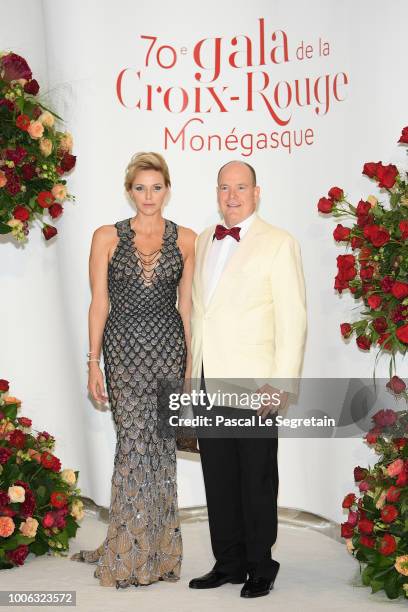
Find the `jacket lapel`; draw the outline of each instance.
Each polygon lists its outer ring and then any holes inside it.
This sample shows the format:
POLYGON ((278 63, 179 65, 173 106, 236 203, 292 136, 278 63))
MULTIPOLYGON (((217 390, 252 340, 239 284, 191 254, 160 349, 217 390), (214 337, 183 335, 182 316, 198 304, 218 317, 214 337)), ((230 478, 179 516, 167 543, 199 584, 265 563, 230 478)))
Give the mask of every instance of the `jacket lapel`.
POLYGON ((204 304, 205 293, 204 289, 205 269, 214 231, 211 232, 202 261, 202 268, 200 272, 202 297, 205 310, 210 310, 222 296, 225 291, 228 291, 228 279, 230 275, 240 271, 250 255, 256 249, 257 237, 263 230, 263 226, 264 222, 256 215, 247 232, 240 243, 239 246, 231 256, 227 262, 207 306, 204 304))

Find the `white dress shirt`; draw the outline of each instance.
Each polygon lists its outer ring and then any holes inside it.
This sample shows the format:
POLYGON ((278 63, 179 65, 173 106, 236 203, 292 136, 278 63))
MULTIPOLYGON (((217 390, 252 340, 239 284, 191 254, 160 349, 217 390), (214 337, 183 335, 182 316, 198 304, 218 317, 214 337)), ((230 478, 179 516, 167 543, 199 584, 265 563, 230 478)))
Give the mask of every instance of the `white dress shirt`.
POLYGON ((205 294, 205 303, 208 304, 214 292, 223 271, 228 261, 239 246, 242 239, 244 237, 256 215, 255 211, 248 217, 233 227, 240 227, 240 241, 229 235, 220 240, 214 239, 211 244, 205 267, 205 284, 204 288, 205 294))

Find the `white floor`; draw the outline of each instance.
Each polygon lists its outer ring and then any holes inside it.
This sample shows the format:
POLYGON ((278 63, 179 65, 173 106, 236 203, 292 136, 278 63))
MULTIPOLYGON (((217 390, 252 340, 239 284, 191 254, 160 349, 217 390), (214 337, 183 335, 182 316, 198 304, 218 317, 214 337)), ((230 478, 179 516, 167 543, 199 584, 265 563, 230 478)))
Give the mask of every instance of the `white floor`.
MULTIPOLYGON (((358 563, 347 552, 344 545, 312 530, 284 525, 280 525, 278 540, 273 550, 274 557, 282 564, 274 588, 268 596, 250 600, 239 598, 241 586, 228 584, 216 589, 199 591, 188 588, 188 581, 193 577, 201 575, 210 570, 213 564, 207 521, 192 522, 182 523, 184 554, 181 580, 175 583, 160 582, 144 587, 120 589, 101 587, 93 575, 95 566, 50 556, 35 557, 31 554, 23 567, 0 572, 0 590, 76 590, 76 610, 87 612, 100 611, 125 612, 207 612, 253 610, 262 611, 346 611, 373 612, 387 610, 407 609, 407 600, 388 601, 384 594, 370 595, 370 589, 358 586, 358 563)), ((103 540, 107 526, 92 516, 86 516, 71 548, 70 555, 80 549, 95 547, 103 540)), ((17 606, 8 609, 25 610, 34 608, 17 606)), ((45 609, 52 610, 62 609, 52 606, 45 609)))

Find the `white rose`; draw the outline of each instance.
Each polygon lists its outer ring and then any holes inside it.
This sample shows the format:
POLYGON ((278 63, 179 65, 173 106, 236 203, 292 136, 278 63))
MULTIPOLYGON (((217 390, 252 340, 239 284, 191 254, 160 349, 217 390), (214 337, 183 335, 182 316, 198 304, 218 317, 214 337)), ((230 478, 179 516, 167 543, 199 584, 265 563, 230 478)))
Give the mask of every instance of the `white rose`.
POLYGON ((19 486, 10 486, 8 489, 8 495, 12 503, 21 503, 25 501, 25 490, 23 487, 19 486))
POLYGON ((82 501, 78 500, 74 500, 71 510, 71 514, 76 520, 81 521, 84 516, 84 512, 83 508, 84 506, 82 501))
POLYGON ((71 469, 65 469, 61 472, 61 476, 62 480, 71 486, 75 484, 76 482, 76 477, 75 472, 71 469))

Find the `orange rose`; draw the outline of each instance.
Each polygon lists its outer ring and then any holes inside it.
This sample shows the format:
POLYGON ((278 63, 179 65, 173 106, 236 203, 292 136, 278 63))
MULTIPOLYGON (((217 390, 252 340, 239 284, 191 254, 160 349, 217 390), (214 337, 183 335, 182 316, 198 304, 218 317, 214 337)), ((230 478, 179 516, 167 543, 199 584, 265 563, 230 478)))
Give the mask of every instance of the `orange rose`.
POLYGON ((7 404, 14 404, 21 405, 21 400, 15 397, 11 396, 7 396, 4 398, 4 402, 7 404))
POLYGON ((27 131, 28 131, 29 135, 34 139, 38 139, 42 137, 43 136, 44 128, 43 124, 38 121, 31 121, 27 131))
POLYGON ((15 526, 14 522, 11 517, 3 516, 1 517, 0 518, 0 537, 8 538, 6 537, 8 537, 14 532, 15 526))

